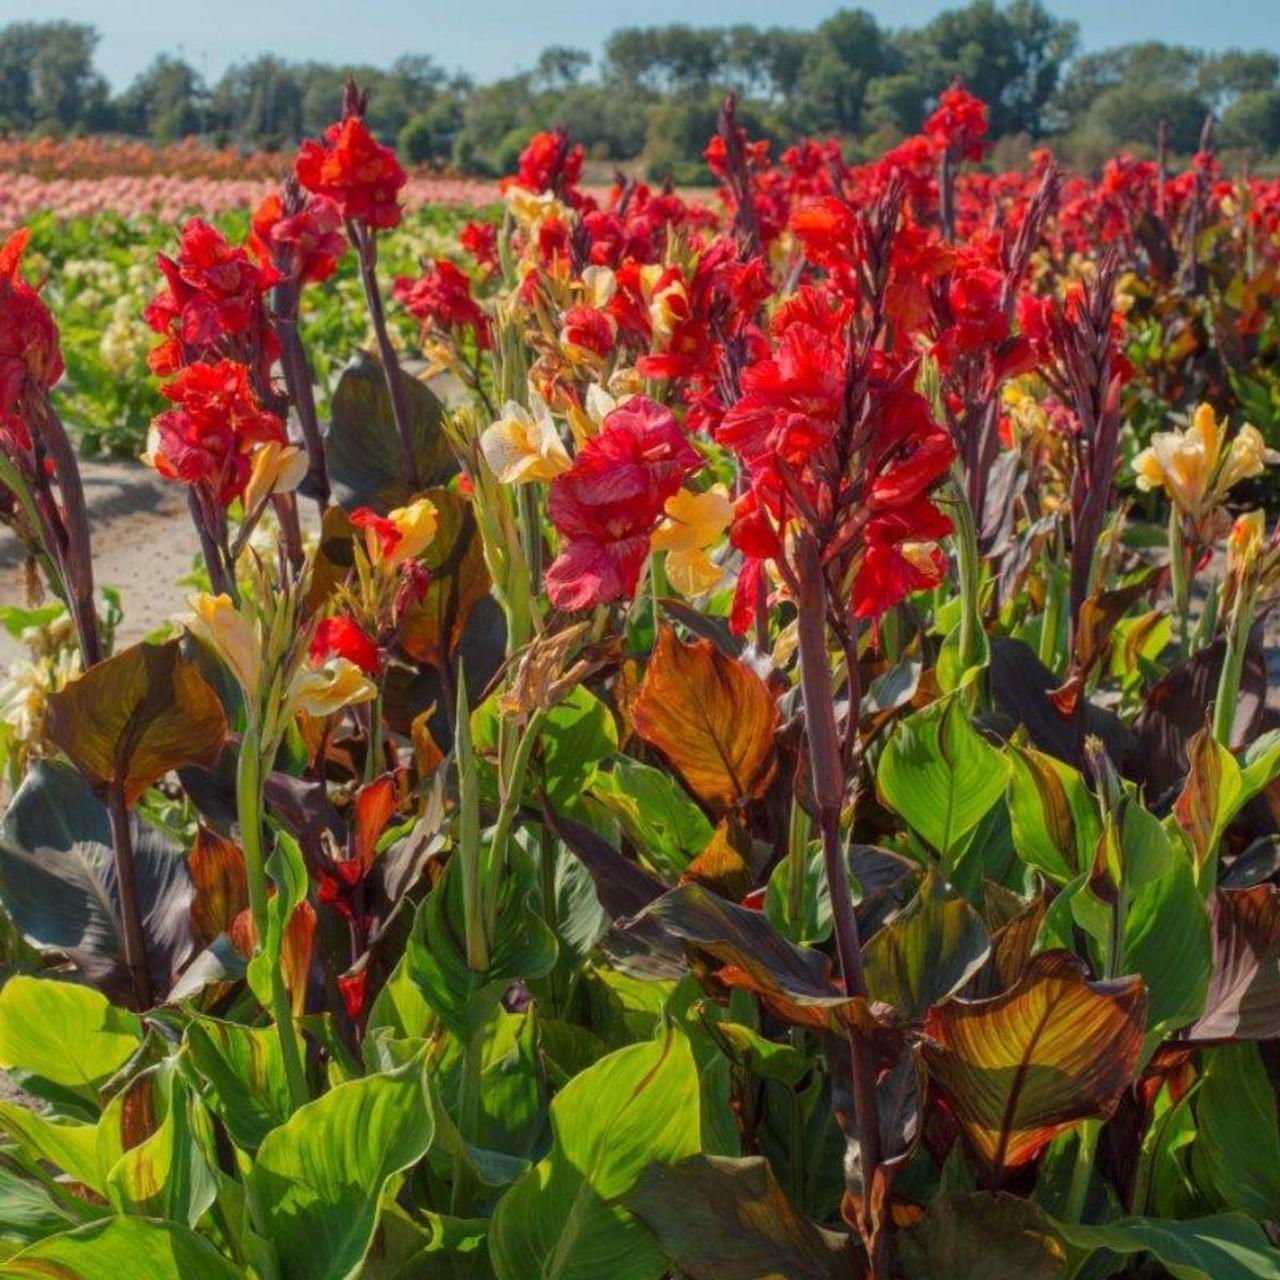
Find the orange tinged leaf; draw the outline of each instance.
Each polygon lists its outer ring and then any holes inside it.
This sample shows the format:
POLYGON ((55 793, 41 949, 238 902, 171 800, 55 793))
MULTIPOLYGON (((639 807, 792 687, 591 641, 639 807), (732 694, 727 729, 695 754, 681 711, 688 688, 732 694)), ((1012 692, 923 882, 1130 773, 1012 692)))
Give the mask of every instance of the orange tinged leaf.
POLYGON ((126 804, 133 804, 145 789, 171 770, 191 763, 214 764, 225 740, 227 728, 221 702, 193 664, 182 657, 177 640, 160 645, 139 643, 94 666, 49 699, 44 729, 47 738, 63 751, 91 782, 100 786, 116 783, 123 786, 126 804))
POLYGON ((755 877, 751 861, 751 842, 749 833, 727 816, 719 823, 706 847, 689 864, 681 878, 680 883, 692 882, 702 885, 723 897, 733 900, 742 899, 753 887, 755 877))
POLYGON ((202 826, 198 829, 195 844, 187 859, 187 865, 193 884, 193 896, 190 910, 193 933, 198 943, 207 944, 229 929, 236 916, 248 906, 247 878, 243 852, 237 843, 202 826))
POLYGON ((684 645, 671 627, 663 627, 632 712, 635 733, 660 750, 678 769, 694 794, 720 813, 759 795, 769 782, 774 766, 774 738, 780 717, 775 701, 764 682, 748 666, 723 654, 707 639, 684 645))
POLYGON ((1052 1137, 1088 1117, 1108 1117, 1135 1073, 1146 1023, 1147 993, 1140 977, 1132 976, 1105 982, 1088 981, 1084 963, 1067 951, 1051 951, 1035 956, 1019 980, 1009 991, 986 1000, 948 1000, 930 1009, 920 1050, 932 1085, 946 1101, 976 1155, 995 1172, 1031 1161, 1052 1137))

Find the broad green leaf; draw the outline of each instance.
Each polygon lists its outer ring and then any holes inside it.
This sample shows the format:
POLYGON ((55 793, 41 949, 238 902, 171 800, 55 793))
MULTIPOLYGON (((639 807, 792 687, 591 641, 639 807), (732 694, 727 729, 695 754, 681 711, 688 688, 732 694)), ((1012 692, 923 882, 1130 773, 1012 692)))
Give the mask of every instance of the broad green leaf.
POLYGON ((1035 956, 1016 985, 1007 992, 984 1000, 947 1000, 928 1011, 920 1051, 931 1082, 946 1099, 973 1152, 995 1172, 1030 1161, 1051 1138, 1085 1118, 1110 1115, 1123 1091, 1133 1080, 1146 1020, 1146 994, 1140 978, 1132 977, 1109 982, 1089 982, 1085 964, 1069 952, 1055 951, 1035 956))
POLYGON ((76 1121, 55 1119, 13 1102, 0 1100, 0 1132, 17 1142, 29 1156, 47 1162, 100 1195, 104 1193, 105 1181, 97 1153, 97 1125, 76 1121))
POLYGON ((814 1068, 811 1062, 794 1044, 770 1040, 751 1027, 729 1021, 706 1018, 705 1030, 726 1056, 737 1066, 750 1071, 764 1079, 773 1079, 790 1086, 798 1085, 814 1068))
POLYGON ((286 1121, 290 1112, 290 1098, 278 1033, 273 1026, 251 1027, 206 1017, 194 1018, 187 1028, 187 1046, 195 1069, 209 1086, 208 1100, 238 1146, 248 1151, 256 1150, 269 1131, 286 1121))
POLYGON ((1230 819, 1238 809, 1244 786, 1240 767, 1232 753, 1216 741, 1206 727, 1195 734, 1188 745, 1189 770, 1182 789, 1174 804, 1173 815, 1189 846, 1198 871, 1207 864, 1213 864, 1221 837, 1230 819))
POLYGON ((19 975, 9 979, 0 992, 0 1068, 18 1070, 62 1087, 96 1107, 101 1086, 127 1063, 141 1043, 140 1023, 134 1014, 111 1005, 100 992, 69 982, 19 975))
POLYGON ((40 1241, 0 1264, 0 1278, 7 1280, 119 1280, 129 1277, 150 1280, 243 1280, 243 1273, 215 1250, 209 1242, 180 1224, 136 1217, 113 1217, 40 1241))
POLYGON ((136 1076, 110 1101, 98 1126, 98 1161, 107 1172, 107 1196, 116 1212, 133 1216, 166 1219, 194 1227, 216 1196, 215 1180, 191 1129, 189 1087, 177 1073, 176 1059, 172 1058, 136 1076))
POLYGON ((531 878, 527 859, 514 848, 501 885, 495 937, 491 951, 489 970, 481 975, 467 965, 461 876, 451 863, 424 902, 418 908, 406 955, 410 973, 429 1005, 449 1029, 464 1040, 487 1018, 499 994, 516 979, 536 979, 549 972, 556 960, 557 943, 544 921, 528 905, 531 878))
POLYGON ((172 769, 194 763, 213 765, 226 739, 227 725, 221 701, 199 673, 195 663, 183 658, 177 640, 161 645, 137 644, 94 666, 49 698, 43 731, 95 785, 120 784, 127 804, 133 804, 146 788, 172 769))
POLYGON ((1058 1233, 1074 1248, 1091 1251, 1104 1249, 1123 1255, 1149 1252, 1178 1280, 1280 1280, 1280 1252, 1270 1245, 1261 1227, 1243 1214, 1233 1213, 1178 1221, 1135 1217, 1121 1218, 1104 1225, 1055 1223, 1058 1233))
POLYGON ((422 1159, 431 1142, 434 1128, 421 1059, 415 1059, 397 1071, 342 1083, 319 1099, 305 1105, 264 1139, 249 1175, 249 1187, 260 1203, 267 1234, 276 1248, 284 1280, 342 1280, 357 1275, 376 1225, 380 1200, 394 1176, 422 1159))
POLYGON ((307 896, 309 882, 305 863, 298 842, 287 832, 281 831, 277 833, 276 846, 267 861, 266 870, 276 890, 268 902, 267 919, 267 936, 248 963, 246 974, 249 986, 263 1008, 271 1008, 272 975, 286 950, 290 922, 295 911, 307 896))
POLYGON ((1257 1220, 1274 1220, 1280 1217, 1280 1133, 1278 1129, 1276 1096, 1256 1045, 1244 1043, 1218 1047, 1205 1053, 1202 1081, 1195 1103, 1198 1131, 1193 1156, 1197 1169, 1203 1169, 1222 1206, 1244 1211, 1257 1220))
POLYGON ((1032 749, 1012 747, 1009 751, 1010 772, 1008 800, 1014 843, 1020 857, 1056 883, 1063 884, 1090 866, 1100 831, 1097 803, 1078 771, 1052 756, 1032 749))
POLYGON ((608 763, 608 768, 597 771, 589 784, 588 795, 620 823, 623 833, 642 857, 670 881, 676 880, 711 838, 713 827, 703 811, 675 780, 662 771, 622 755, 615 755, 608 763))
POLYGON ((911 902, 876 932, 863 949, 868 999, 889 1003, 902 1017, 922 1018, 930 1006, 959 990, 982 967, 989 954, 990 940, 981 919, 968 903, 950 891, 940 875, 931 868, 911 902))
POLYGON ((657 1235, 668 1255, 690 1280, 759 1280, 763 1277, 784 1277, 788 1280, 849 1280, 862 1272, 862 1263, 849 1234, 827 1230, 808 1220, 791 1205, 777 1181, 767 1160, 760 1157, 738 1159, 696 1154, 675 1165, 652 1164, 623 1201, 657 1235))
POLYGON ((485 1242, 488 1225, 487 1219, 465 1219, 428 1211, 412 1218, 398 1204, 384 1205, 378 1235, 359 1280, 494 1280, 485 1242))
POLYGON ((668 1267, 658 1240, 620 1204, 652 1163, 673 1163, 698 1152, 700 1145, 700 1095, 697 1072, 687 1038, 669 1026, 658 1040, 620 1048, 572 1080, 552 1102, 552 1151, 506 1193, 493 1215, 489 1236, 490 1253, 499 1280, 659 1280, 668 1267))
POLYGON ((25 1181, 5 1168, 0 1168, 0 1255, 7 1254, 32 1243, 75 1228, 97 1216, 97 1211, 85 1205, 83 1214, 74 1213, 68 1204, 56 1202, 48 1191, 34 1182, 25 1181))
POLYGON ((781 716, 774 698, 765 682, 745 663, 729 658, 706 639, 685 645, 670 626, 663 625, 632 710, 635 734, 662 752, 680 772, 691 791, 718 814, 759 795, 767 785, 775 767, 774 736, 781 716))
POLYGON ((953 695, 921 709, 899 723, 882 754, 877 776, 878 793, 946 862, 1004 792, 1010 767, 1004 755, 974 731, 960 698, 953 695))

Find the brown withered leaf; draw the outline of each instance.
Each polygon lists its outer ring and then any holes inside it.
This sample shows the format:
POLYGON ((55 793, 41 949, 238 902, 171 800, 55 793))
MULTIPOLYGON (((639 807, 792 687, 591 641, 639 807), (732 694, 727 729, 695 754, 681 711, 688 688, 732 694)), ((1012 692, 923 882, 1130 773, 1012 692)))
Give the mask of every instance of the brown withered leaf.
POLYGON ((194 664, 182 657, 178 640, 159 645, 140 643, 94 666, 49 699, 44 726, 45 736, 68 756, 94 785, 121 784, 127 804, 133 804, 145 789, 169 771, 190 764, 213 765, 228 734, 225 716, 216 692, 203 680, 194 664))
POLYGON ((198 829, 195 843, 186 861, 193 885, 193 896, 190 910, 193 935, 198 945, 207 945, 222 933, 228 930, 238 914, 248 906, 247 877, 243 851, 236 842, 201 825, 198 829))
POLYGON ((762 793, 769 781, 774 767, 774 737, 781 716, 765 683, 746 664, 727 657, 707 639, 684 645, 670 626, 663 626, 634 706, 633 723, 636 734, 660 750, 679 770, 692 791, 709 806, 721 813, 762 793))
POLYGON ((920 1050, 931 1084, 942 1095, 978 1159, 995 1173, 1029 1162, 1051 1138, 1085 1118, 1110 1116, 1120 1095, 1133 1079, 1146 1026, 1147 996, 1141 977, 1134 976, 1103 982, 1089 981, 1083 961, 1067 951, 1048 951, 1035 956, 1011 990, 986 1000, 951 999, 933 1007, 926 1019, 920 1050))

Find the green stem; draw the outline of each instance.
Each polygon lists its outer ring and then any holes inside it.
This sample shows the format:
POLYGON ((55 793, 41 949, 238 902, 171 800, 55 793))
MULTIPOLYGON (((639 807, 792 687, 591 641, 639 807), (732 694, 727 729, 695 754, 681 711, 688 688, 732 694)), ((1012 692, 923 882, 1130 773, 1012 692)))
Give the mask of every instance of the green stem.
POLYGON ((788 915, 795 932, 792 941, 800 942, 800 926, 803 919, 810 819, 799 800, 793 796, 792 800, 788 833, 788 915))
POLYGON ((505 867, 507 845, 523 793, 524 782, 533 749, 547 715, 547 711, 538 711, 531 716, 520 737, 506 779, 497 821, 493 830, 483 887, 485 913, 484 917, 488 937, 492 939, 495 929, 501 879, 505 867))
POLYGON ((473 972, 487 973, 490 966, 489 936, 486 930, 480 889, 481 869, 478 778, 470 730, 470 715, 464 667, 459 666, 454 754, 459 784, 459 820, 458 853, 461 873, 464 909, 464 928, 468 966, 473 972))
POLYGON ((952 486, 954 499, 955 523, 954 535, 957 558, 957 565, 962 604, 959 644, 959 655, 961 670, 967 672, 982 662, 981 643, 982 624, 980 613, 980 558, 974 517, 963 484, 957 483, 952 486))
POLYGON ((458 1145, 453 1164, 453 1178, 450 1193, 450 1213, 454 1216, 463 1216, 470 1207, 473 1196, 472 1180, 467 1164, 467 1142, 474 1139, 477 1125, 481 1086, 483 1034, 477 1033, 468 1038, 462 1045, 462 1067, 459 1086, 457 1119, 458 1145))
POLYGON ((1252 592, 1246 584, 1241 585, 1243 594, 1237 600, 1226 635, 1226 649, 1214 706, 1212 728, 1214 739, 1225 748, 1230 748, 1249 632, 1253 620, 1254 604, 1252 592))
POLYGON ((1184 543, 1182 519, 1176 506, 1171 506, 1168 529, 1168 547, 1172 594, 1175 612, 1178 619, 1178 639, 1179 657, 1186 658, 1189 651, 1189 623, 1190 589, 1186 547, 1184 543))
MULTIPOLYGON (((263 786, 261 748, 256 727, 248 727, 243 734, 237 770, 237 799, 241 841, 244 854, 251 911, 257 934, 257 950, 261 953, 267 942, 269 907, 267 877, 262 841, 263 786)), ((271 1012, 276 1024, 292 1106, 295 1110, 309 1100, 304 1066, 293 1018, 291 998, 285 983, 280 958, 276 956, 270 968, 270 990, 271 1012)))
POLYGON ((1078 1142, 1075 1161, 1067 1193, 1062 1220, 1068 1223, 1079 1223, 1082 1219, 1092 1175, 1101 1124, 1098 1120, 1085 1120, 1081 1124, 1077 1134, 1078 1142))
POLYGON ((1039 644, 1039 658, 1043 665, 1056 672, 1062 613, 1066 582, 1056 562, 1050 559, 1047 563, 1045 612, 1043 616, 1039 644))
POLYGON ((373 781, 380 771, 379 764, 382 759, 382 692, 380 686, 378 692, 369 707, 368 741, 363 771, 363 782, 367 784, 373 781))
MULTIPOLYGON (((559 938, 559 923, 556 890, 556 841, 544 824, 541 830, 539 850, 539 864, 541 892, 544 921, 553 936, 559 938)), ((553 966, 547 977, 549 1003, 551 1017, 558 1017, 562 1005, 559 979, 558 966, 553 966)))

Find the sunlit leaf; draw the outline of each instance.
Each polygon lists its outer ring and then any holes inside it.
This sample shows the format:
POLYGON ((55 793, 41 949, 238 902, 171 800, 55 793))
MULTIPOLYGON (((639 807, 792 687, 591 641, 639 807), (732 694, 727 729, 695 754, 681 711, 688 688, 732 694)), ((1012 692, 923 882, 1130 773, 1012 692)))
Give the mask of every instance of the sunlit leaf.
POLYGON ((632 712, 635 733, 657 748, 678 768, 685 781, 699 799, 721 812, 759 794, 768 783, 774 764, 774 735, 780 718, 776 703, 764 682, 746 664, 728 658, 707 640, 684 644, 669 625, 663 627, 632 712))
POLYGON ((1141 978, 1133 977, 1107 982, 1089 982, 1083 962, 1067 952, 1045 952, 1035 957, 1019 982, 1006 993, 979 1001, 953 999, 933 1007, 926 1020, 921 1052, 929 1077, 945 1099, 972 1148, 985 1165, 998 1170, 1026 1163, 1056 1134, 1087 1117, 1109 1115, 1134 1074, 1145 1028, 1147 999, 1141 978))
POLYGON ((97 785, 121 784, 127 805, 134 803, 145 789, 169 771, 191 763, 214 764, 228 732, 222 703, 192 663, 182 657, 178 640, 161 645, 137 644, 94 666, 49 699, 44 725, 45 736, 70 757, 80 770, 97 785))
POLYGON ((1280 1252, 1270 1244, 1261 1227, 1243 1214, 1233 1213, 1178 1221, 1147 1218, 1119 1218, 1104 1225, 1056 1223, 1057 1231, 1069 1244, 1080 1250, 1106 1250, 1123 1255, 1149 1252, 1178 1280, 1280 1280, 1280 1252))
POLYGON ((1100 830, 1097 803, 1077 770, 1049 755, 1029 748, 1011 748, 1008 755, 1011 766, 1008 801, 1014 843, 1020 857, 1059 885, 1067 882, 1091 863, 1100 830))

